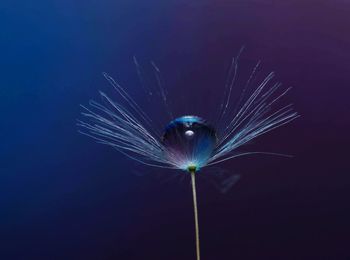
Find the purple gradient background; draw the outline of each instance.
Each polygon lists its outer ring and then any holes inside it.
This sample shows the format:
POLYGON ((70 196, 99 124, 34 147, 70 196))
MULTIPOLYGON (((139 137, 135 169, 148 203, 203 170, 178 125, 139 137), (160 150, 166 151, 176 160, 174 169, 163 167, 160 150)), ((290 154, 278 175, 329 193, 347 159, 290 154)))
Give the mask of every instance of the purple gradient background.
MULTIPOLYGON (((350 4, 345 1, 95 1, 5 1, 0 2, 0 69, 0 110, 2 114, 0 133, 0 259, 159 259, 176 260, 195 259, 191 192, 188 178, 182 183, 176 180, 164 181, 171 173, 139 166, 111 150, 77 134, 75 123, 80 111, 79 104, 97 96, 97 90, 109 88, 99 72, 106 71, 116 77, 141 103, 143 98, 132 61, 133 54, 144 64, 152 58, 160 67, 171 96, 173 108, 181 113, 186 103, 180 93, 186 93, 186 98, 192 101, 193 113, 210 114, 221 91, 230 59, 243 44, 247 47, 242 57, 242 75, 249 75, 249 70, 259 58, 263 61, 263 72, 276 71, 278 80, 294 87, 286 102, 291 101, 302 116, 293 123, 261 138, 249 149, 275 151, 292 154, 296 157, 288 160, 275 157, 242 158, 222 164, 222 168, 242 175, 241 179, 227 195, 221 195, 199 179, 198 195, 203 259, 350 259, 350 215, 349 136, 350 4), (136 173, 149 173, 139 178, 136 173)), ((158 107, 151 107, 154 116, 164 121, 158 107)))

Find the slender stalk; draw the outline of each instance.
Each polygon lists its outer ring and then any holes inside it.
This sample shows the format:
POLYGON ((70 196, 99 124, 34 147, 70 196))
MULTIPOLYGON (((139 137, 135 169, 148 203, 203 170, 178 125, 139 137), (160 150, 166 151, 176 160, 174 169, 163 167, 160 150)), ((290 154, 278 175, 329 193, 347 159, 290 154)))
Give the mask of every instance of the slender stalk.
POLYGON ((192 187, 193 197, 194 213, 195 225, 196 243, 196 248, 197 260, 200 260, 200 249, 199 230, 198 218, 197 199, 196 191, 195 176, 195 171, 191 171, 191 177, 192 187))

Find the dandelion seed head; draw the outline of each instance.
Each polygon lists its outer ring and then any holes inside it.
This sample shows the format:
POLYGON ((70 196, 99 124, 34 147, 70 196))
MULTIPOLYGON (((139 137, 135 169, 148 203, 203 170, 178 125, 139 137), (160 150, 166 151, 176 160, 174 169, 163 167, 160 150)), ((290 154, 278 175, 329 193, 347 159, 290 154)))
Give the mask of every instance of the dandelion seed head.
MULTIPOLYGON (((165 111, 170 121, 162 132, 160 131, 155 118, 149 116, 146 112, 119 83, 106 73, 102 73, 119 96, 119 100, 108 96, 104 93, 100 92, 102 102, 90 101, 88 106, 82 106, 83 110, 82 115, 84 119, 78 120, 79 132, 93 138, 98 142, 112 147, 129 158, 145 165, 169 169, 178 169, 190 172, 196 172, 206 166, 212 166, 237 157, 256 154, 285 155, 271 152, 242 152, 238 149, 260 136, 286 124, 299 117, 298 113, 294 111, 292 104, 280 106, 279 101, 287 94, 290 88, 284 90, 280 89, 281 83, 273 81, 274 73, 270 73, 250 91, 251 86, 260 62, 254 67, 245 85, 243 85, 242 93, 234 100, 232 92, 236 82, 239 54, 232 61, 223 93, 223 98, 218 105, 218 110, 214 119, 214 127, 198 116, 188 115, 176 118, 168 103, 167 91, 163 87, 159 69, 152 63, 155 70, 155 76, 159 90, 155 92, 150 91, 144 86, 146 94, 151 94, 155 97, 160 97, 159 103, 147 100, 165 111)), ((140 77, 141 71, 137 61, 134 61, 140 77)))

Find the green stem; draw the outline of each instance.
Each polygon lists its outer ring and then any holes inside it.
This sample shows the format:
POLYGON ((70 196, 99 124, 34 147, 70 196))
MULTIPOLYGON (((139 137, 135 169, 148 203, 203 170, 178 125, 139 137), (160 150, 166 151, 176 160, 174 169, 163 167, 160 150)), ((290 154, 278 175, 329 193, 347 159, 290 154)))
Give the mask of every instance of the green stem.
POLYGON ((196 248, 197 260, 200 260, 200 249, 199 230, 198 218, 197 199, 196 191, 195 176, 195 171, 191 171, 191 177, 192 187, 193 197, 194 213, 195 225, 196 243, 196 248))

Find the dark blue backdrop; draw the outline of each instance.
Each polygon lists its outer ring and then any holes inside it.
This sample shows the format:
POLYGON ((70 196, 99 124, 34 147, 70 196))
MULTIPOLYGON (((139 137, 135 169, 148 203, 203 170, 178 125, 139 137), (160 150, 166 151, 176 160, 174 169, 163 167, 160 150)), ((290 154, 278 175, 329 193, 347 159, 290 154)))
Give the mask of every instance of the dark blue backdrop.
POLYGON ((208 1, 124 1, 112 0, 93 1, 28 1, 2 0, 0 4, 0 123, 0 259, 195 259, 191 192, 187 177, 181 184, 178 180, 164 181, 171 173, 139 166, 109 148, 97 144, 77 133, 75 124, 80 112, 79 104, 97 96, 97 90, 109 88, 100 73, 105 70, 117 78, 141 103, 143 98, 132 61, 135 54, 144 65, 152 58, 161 69, 175 108, 182 108, 182 92, 194 99, 195 112, 206 114, 213 110, 211 97, 221 92, 230 59, 244 43, 247 49, 242 57, 242 74, 250 74, 248 69, 258 59, 262 59, 265 71, 276 70, 280 81, 295 87, 288 97, 302 116, 292 124, 264 136, 251 148, 295 154, 294 160, 269 157, 242 158, 222 164, 222 168, 241 173, 242 178, 229 194, 221 195, 200 180, 198 186, 203 259, 349 259, 350 183, 348 153, 350 143, 349 132, 350 5, 344 1, 208 1))

